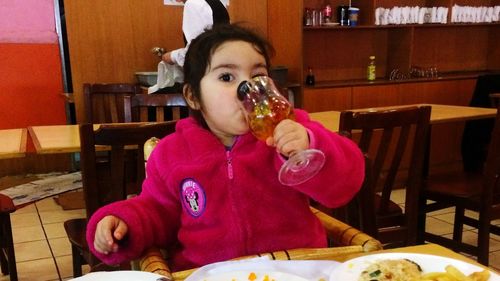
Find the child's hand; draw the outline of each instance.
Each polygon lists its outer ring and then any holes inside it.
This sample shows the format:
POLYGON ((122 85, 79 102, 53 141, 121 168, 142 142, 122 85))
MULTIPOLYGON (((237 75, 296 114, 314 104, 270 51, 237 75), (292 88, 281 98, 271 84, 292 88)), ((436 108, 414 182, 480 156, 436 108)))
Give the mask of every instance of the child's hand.
POLYGON ((94 243, 94 247, 98 252, 106 255, 112 252, 118 251, 118 244, 114 241, 119 241, 124 238, 128 230, 128 226, 120 219, 114 216, 106 216, 98 222, 95 234, 94 243))
POLYGON ((279 153, 288 157, 292 153, 304 150, 309 148, 309 139, 307 131, 304 126, 290 119, 285 119, 278 124, 274 130, 273 137, 269 137, 266 141, 267 145, 276 147, 279 153))

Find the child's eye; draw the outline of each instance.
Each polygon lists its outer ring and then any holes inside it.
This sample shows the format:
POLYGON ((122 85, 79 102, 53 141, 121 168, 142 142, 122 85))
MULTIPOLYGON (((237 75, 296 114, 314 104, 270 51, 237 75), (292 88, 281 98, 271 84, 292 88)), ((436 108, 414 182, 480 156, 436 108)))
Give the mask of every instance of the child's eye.
POLYGON ((227 73, 225 73, 219 76, 219 80, 226 82, 230 82, 235 79, 234 78, 231 74, 227 73))

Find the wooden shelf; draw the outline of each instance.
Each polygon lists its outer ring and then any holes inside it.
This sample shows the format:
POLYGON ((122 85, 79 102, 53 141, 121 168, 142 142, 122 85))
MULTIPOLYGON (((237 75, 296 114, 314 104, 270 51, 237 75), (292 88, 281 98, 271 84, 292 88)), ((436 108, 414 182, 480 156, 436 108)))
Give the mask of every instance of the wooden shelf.
POLYGON ((306 89, 310 89, 331 88, 336 87, 359 86, 380 85, 408 83, 423 82, 444 81, 466 79, 474 79, 481 75, 487 74, 491 74, 500 73, 500 68, 499 70, 483 71, 472 71, 454 72, 442 73, 437 77, 433 77, 413 78, 401 80, 390 80, 387 78, 378 78, 374 81, 368 81, 364 79, 340 80, 319 81, 313 86, 305 86, 306 89))
POLYGON ((463 27, 486 26, 500 26, 500 22, 495 22, 493 23, 455 23, 439 24, 435 23, 417 24, 409 24, 393 25, 395 24, 387 25, 360 25, 352 27, 353 26, 325 26, 327 25, 319 26, 305 26, 302 28, 306 31, 319 30, 349 30, 372 29, 383 29, 406 28, 425 28, 448 27, 452 28, 455 27, 463 27))

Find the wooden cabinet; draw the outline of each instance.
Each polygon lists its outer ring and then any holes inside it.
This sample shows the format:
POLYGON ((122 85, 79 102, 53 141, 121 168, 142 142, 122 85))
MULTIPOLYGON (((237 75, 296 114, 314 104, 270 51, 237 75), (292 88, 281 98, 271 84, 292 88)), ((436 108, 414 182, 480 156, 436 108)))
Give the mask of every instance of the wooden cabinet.
MULTIPOLYGON (((500 5, 500 0, 351 0, 352 5, 360 8, 358 27, 327 26, 309 27, 303 26, 303 17, 297 17, 296 12, 288 12, 286 17, 281 13, 268 14, 270 30, 286 27, 287 33, 269 33, 269 38, 279 38, 275 43, 280 64, 285 64, 292 70, 289 74, 289 78, 295 81, 299 80, 303 86, 302 94, 296 100, 300 101, 295 105, 311 112, 421 103, 429 103, 459 105, 467 105, 472 96, 477 76, 483 73, 500 71, 500 23, 464 24, 450 24, 451 11, 452 5, 489 6, 500 5), (374 12, 377 7, 391 8, 395 6, 418 6, 422 7, 443 6, 449 8, 448 24, 396 25, 378 26, 374 25, 374 12), (404 73, 408 73, 411 66, 436 67, 439 72, 439 78, 416 78, 395 81, 389 79, 392 71, 398 69, 404 73), (371 55, 376 56, 376 81, 372 82, 367 81, 367 66, 371 55), (311 87, 304 85, 308 67, 312 68, 315 75, 316 85, 311 87), (284 51, 283 57, 278 55, 284 51)), ((463 128, 463 121, 451 124, 441 124, 433 126, 430 161, 433 168, 441 167, 454 169, 460 166, 460 145, 463 128)), ((349 0, 297 0, 301 2, 286 0, 276 0, 276 7, 293 6, 302 10, 306 8, 319 9, 327 4, 332 6, 334 21, 337 21, 336 10, 339 5, 349 5, 349 0)))
POLYGON ((302 108, 303 108, 310 112, 315 112, 333 110, 343 110, 351 108, 352 100, 352 87, 340 87, 338 88, 320 88, 314 89, 312 88, 304 89, 303 96, 302 108))
MULTIPOLYGON (((314 71, 317 84, 323 87, 329 85, 334 86, 339 83, 350 81, 354 83, 366 82, 367 70, 370 55, 376 56, 376 70, 377 80, 388 80, 392 71, 398 69, 403 73, 409 73, 410 67, 415 66, 426 68, 436 67, 440 74, 451 79, 456 75, 473 74, 481 72, 496 71, 500 70, 500 52, 498 47, 500 43, 500 23, 460 24, 450 24, 452 5, 491 6, 500 5, 500 0, 476 0, 472 1, 456 0, 427 1, 413 0, 402 1, 388 0, 353 0, 352 5, 360 8, 359 25, 355 27, 335 26, 304 26, 302 30, 303 34, 303 71, 311 66, 314 71), (374 12, 377 7, 391 8, 395 6, 419 6, 423 7, 442 6, 449 8, 448 19, 448 24, 374 25, 374 12)), ((319 9, 328 3, 333 7, 333 21, 338 21, 335 11, 339 5, 347 5, 346 1, 328 0, 324 1, 316 0, 304 0, 304 8, 319 9)))

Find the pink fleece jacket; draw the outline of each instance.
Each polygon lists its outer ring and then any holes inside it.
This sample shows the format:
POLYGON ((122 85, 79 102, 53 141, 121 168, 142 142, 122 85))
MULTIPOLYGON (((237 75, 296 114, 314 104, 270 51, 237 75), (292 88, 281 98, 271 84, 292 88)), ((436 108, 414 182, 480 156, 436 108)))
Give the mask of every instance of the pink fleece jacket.
POLYGON ((292 187, 279 184, 277 173, 284 160, 275 149, 258 140, 249 133, 239 137, 230 151, 209 131, 203 128, 193 119, 189 118, 178 121, 175 132, 161 140, 148 160, 147 169, 147 178, 144 182, 141 194, 135 198, 110 204, 98 210, 89 221, 87 229, 87 241, 92 252, 105 263, 114 264, 139 257, 144 250, 154 245, 168 249, 173 257, 173 270, 181 270, 195 267, 240 256, 293 248, 327 247, 326 234, 320 222, 309 210, 309 198, 329 207, 338 207, 350 201, 362 184, 364 173, 364 159, 356 144, 349 139, 328 131, 320 124, 310 120, 305 111, 295 110, 296 121, 308 128, 312 147, 321 150, 326 156, 326 163, 320 172, 313 178, 302 184, 292 187), (129 232, 116 253, 105 255, 96 252, 93 243, 97 222, 107 215, 114 215, 125 221, 128 226, 129 232))

